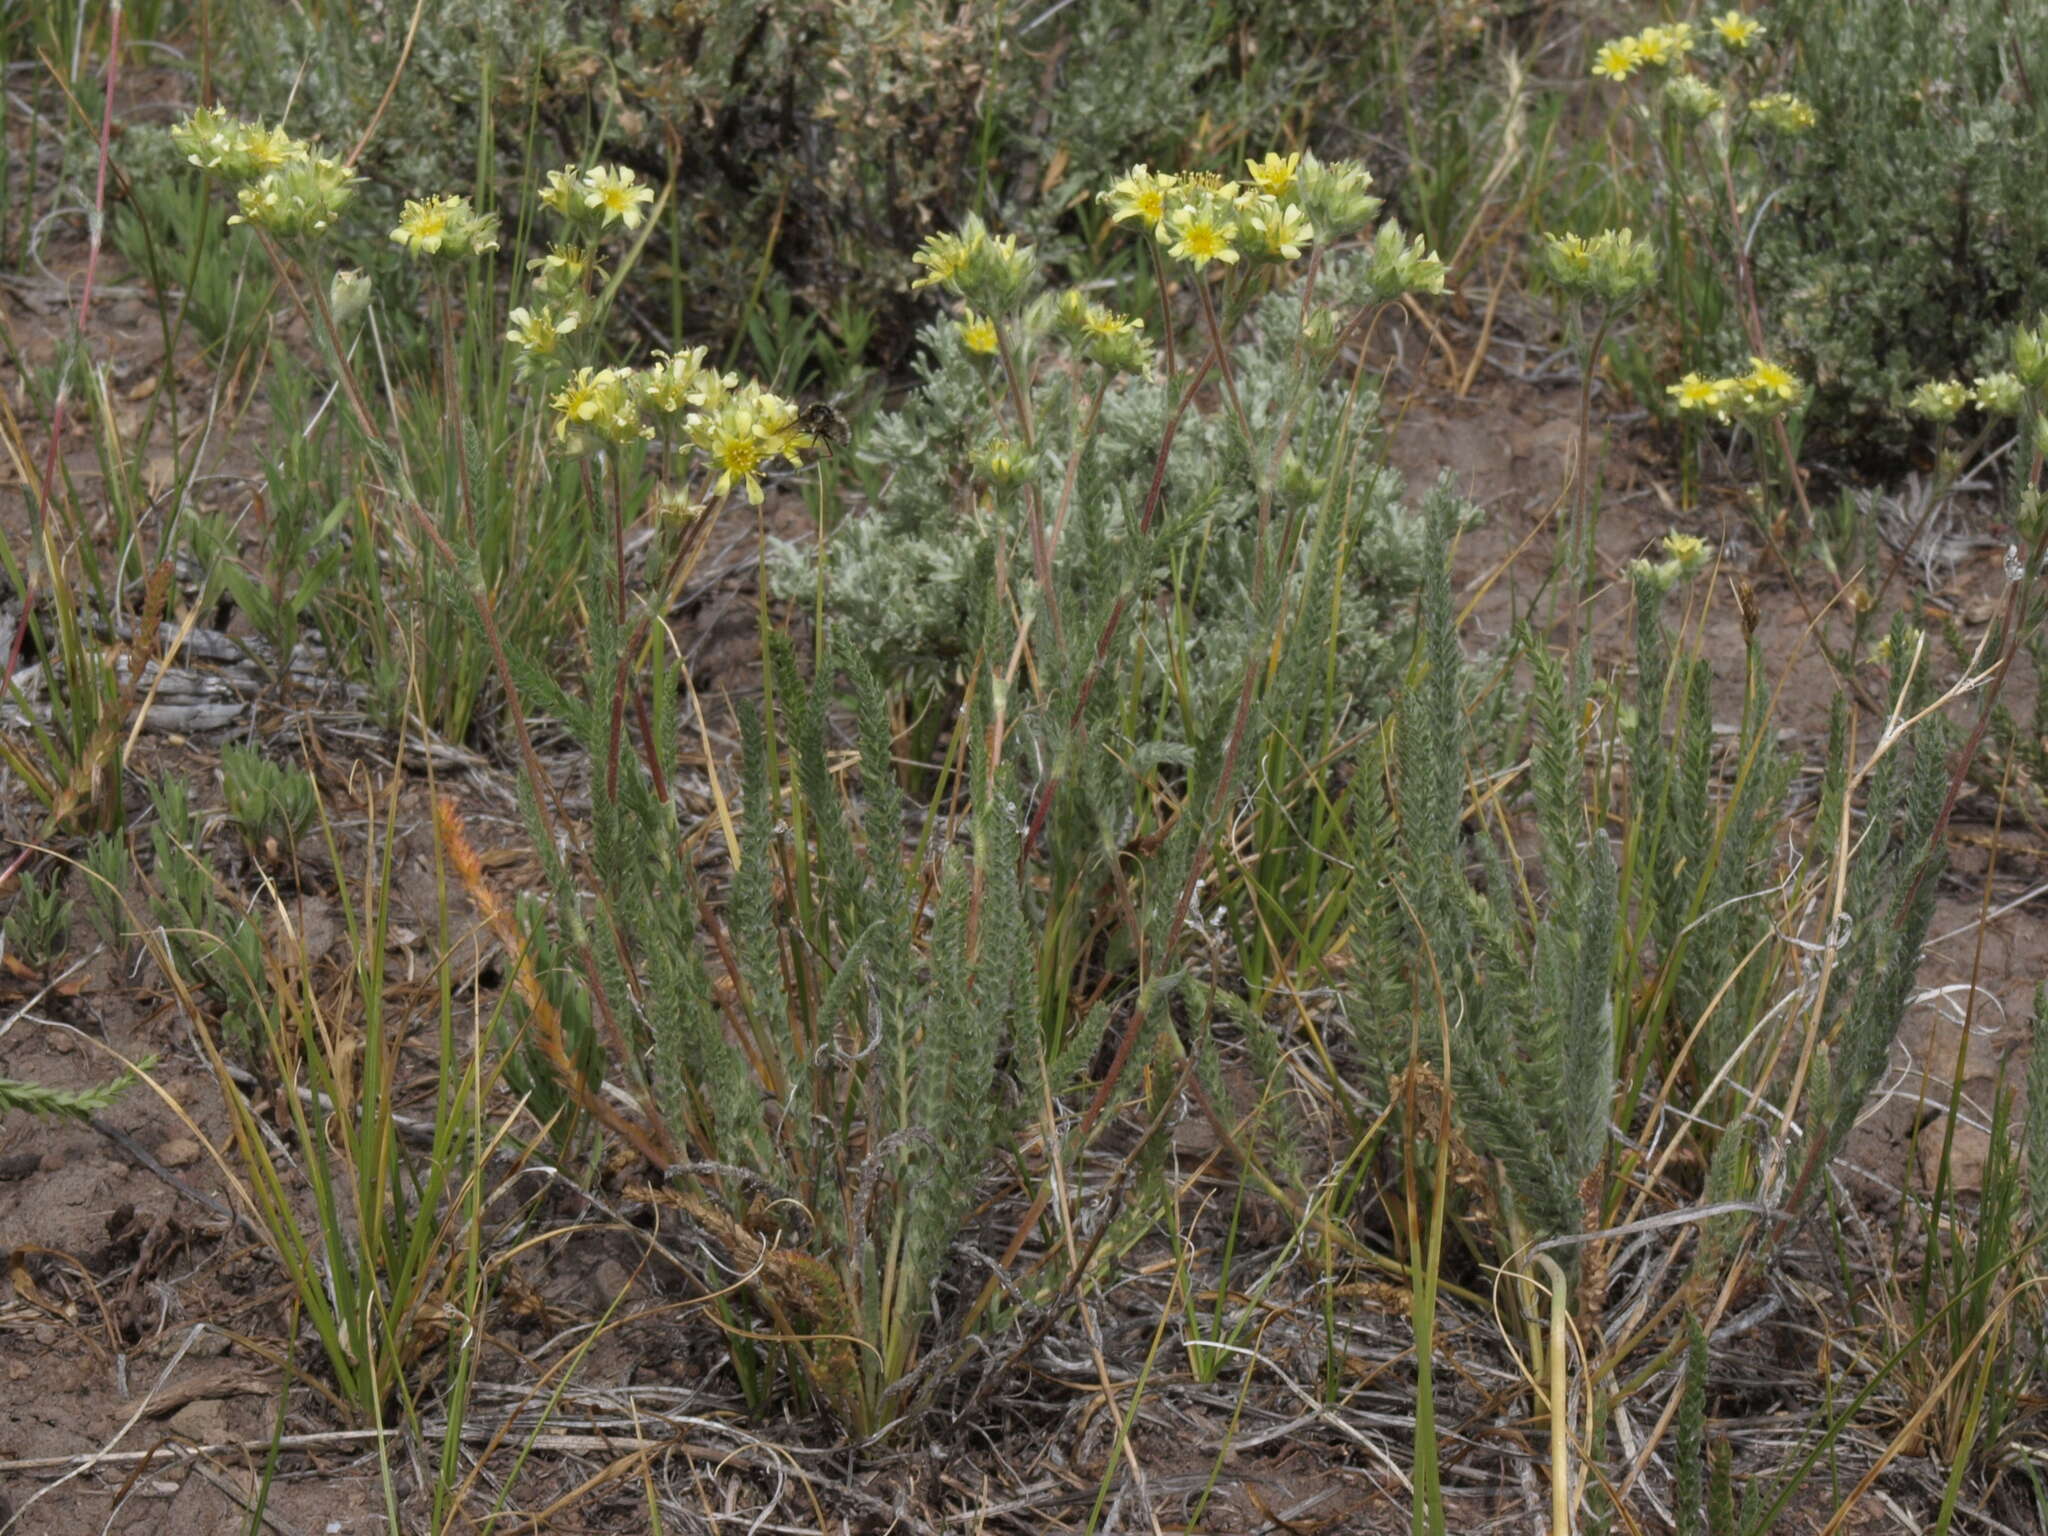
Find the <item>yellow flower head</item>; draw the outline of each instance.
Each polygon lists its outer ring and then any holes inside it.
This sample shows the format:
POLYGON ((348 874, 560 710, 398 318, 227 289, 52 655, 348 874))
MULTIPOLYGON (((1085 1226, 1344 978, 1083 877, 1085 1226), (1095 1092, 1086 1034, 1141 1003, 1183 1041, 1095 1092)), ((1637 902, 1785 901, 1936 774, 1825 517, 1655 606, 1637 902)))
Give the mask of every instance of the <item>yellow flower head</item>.
POLYGON ((573 427, 616 443, 649 434, 639 423, 637 408, 625 373, 619 369, 582 367, 549 402, 557 414, 556 438, 567 439, 573 427))
POLYGON ((1283 157, 1274 152, 1269 152, 1262 161, 1246 161, 1247 170, 1252 181, 1261 191, 1272 197, 1281 197, 1293 187, 1302 158, 1298 152, 1283 157))
POLYGON ((1645 61, 1636 37, 1626 37, 1603 44, 1596 52, 1592 72, 1596 76, 1618 83, 1625 80, 1645 61))
POLYGON ((973 463, 987 480, 1000 491, 1012 489, 1028 478, 1031 468, 1031 457, 1021 445, 1009 438, 996 438, 979 447, 973 455, 973 463))
POLYGON ((583 288, 587 280, 602 276, 602 271, 595 263, 595 253, 592 248, 578 244, 551 244, 546 255, 529 261, 528 268, 539 273, 538 283, 544 290, 560 295, 573 293, 583 288))
POLYGON ((1799 381, 1790 371, 1776 364, 1752 355, 1750 359, 1752 371, 1740 381, 1744 392, 1752 403, 1771 401, 1790 403, 1798 398, 1800 391, 1799 381))
POLYGON ((1706 540, 1695 535, 1674 532, 1668 533, 1663 542, 1664 550, 1667 557, 1677 564, 1682 572, 1688 575, 1705 565, 1711 555, 1711 549, 1706 540))
POLYGON ((942 232, 928 236, 911 258, 915 264, 925 268, 925 275, 913 281, 911 287, 914 292, 930 287, 952 284, 966 265, 969 253, 968 244, 955 232, 942 232))
POLYGON ((573 312, 559 312, 551 305, 543 305, 536 309, 514 308, 509 315, 510 326, 505 337, 528 354, 539 357, 553 355, 560 339, 576 330, 579 324, 579 316, 573 312))
POLYGON ((1235 264, 1240 257, 1234 243, 1238 234, 1238 225, 1228 212, 1229 204, 1220 197, 1203 196, 1189 199, 1173 209, 1167 217, 1167 228, 1171 241, 1168 254, 1203 271, 1213 263, 1235 264))
POLYGON ((1299 206, 1279 203, 1270 198, 1263 198, 1245 213, 1242 223, 1246 246, 1257 255, 1268 260, 1294 260, 1300 257, 1302 247, 1314 239, 1315 230, 1299 206))
POLYGON ((1787 136, 1796 136, 1813 128, 1818 120, 1813 106, 1794 93, 1778 92, 1754 98, 1749 107, 1751 116, 1775 132, 1787 136))
POLYGON ((326 157, 298 154, 237 191, 237 212, 228 223, 253 225, 275 236, 296 237, 323 233, 333 227, 354 196, 357 178, 345 165, 326 157))
POLYGON ((1149 230, 1156 229, 1165 216, 1167 194, 1179 185, 1179 178, 1173 174, 1155 172, 1143 164, 1132 166, 1129 174, 1099 195, 1100 200, 1110 204, 1112 221, 1119 224, 1136 218, 1149 230))
POLYGON ((1678 410, 1693 412, 1719 411, 1725 403, 1725 381, 1706 378, 1696 372, 1689 372, 1677 383, 1667 387, 1667 394, 1674 400, 1678 410))
POLYGON ((217 108, 199 108, 169 131, 173 143, 190 164, 233 181, 247 181, 265 174, 306 153, 305 145, 282 130, 235 118, 217 108))
POLYGON ((992 355, 997 352, 999 344, 998 332, 993 321, 970 310, 959 324, 959 332, 963 345, 971 352, 983 355, 992 355))
POLYGON ((798 413, 792 404, 750 382, 743 391, 725 396, 715 409, 691 415, 688 424, 692 441, 721 473, 714 490, 724 496, 736 485, 743 487, 750 502, 757 505, 765 498, 760 473, 775 456, 795 464, 798 453, 815 443, 797 427, 798 413))
POLYGON ((1674 62, 1692 51, 1696 40, 1695 30, 1690 23, 1681 21, 1665 25, 1648 28, 1638 35, 1639 46, 1644 50, 1648 62, 1663 64, 1674 62))
POLYGON ((645 217, 643 205, 653 201, 654 193, 650 187, 637 184, 637 174, 628 166, 597 166, 585 177, 583 183, 585 207, 599 215, 604 226, 620 222, 628 230, 636 230, 645 217))
POLYGON ((440 255, 451 258, 497 250, 496 215, 477 215, 466 197, 444 195, 405 202, 399 225, 390 232, 390 238, 415 256, 440 255))
POLYGON ((1914 414, 1938 424, 1952 421, 1972 400, 1971 390, 1958 379, 1922 383, 1908 398, 1907 407, 1914 414))
POLYGON ((2024 403, 2024 389, 2018 377, 2010 371, 2001 371, 1976 378, 1971 393, 1972 402, 1981 410, 1991 415, 2017 415, 2024 403))
POLYGON ((1732 49, 1744 50, 1765 30, 1762 23, 1733 8, 1712 20, 1711 25, 1722 42, 1732 49))
POLYGON ((546 183, 540 194, 540 203, 564 219, 575 219, 584 212, 587 189, 581 176, 573 166, 547 172, 546 183))
POLYGON ((657 414, 670 417, 681 415, 693 402, 692 395, 703 373, 707 349, 700 347, 670 354, 656 353, 657 362, 637 376, 637 383, 643 404, 657 414))

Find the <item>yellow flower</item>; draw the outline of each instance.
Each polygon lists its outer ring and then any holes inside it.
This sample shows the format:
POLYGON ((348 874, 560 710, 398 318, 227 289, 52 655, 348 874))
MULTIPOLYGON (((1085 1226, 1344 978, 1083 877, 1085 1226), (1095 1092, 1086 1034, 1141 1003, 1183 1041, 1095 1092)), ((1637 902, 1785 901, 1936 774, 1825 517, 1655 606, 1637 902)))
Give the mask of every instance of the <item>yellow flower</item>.
POLYGON ((976 314, 970 310, 960 324, 959 330, 963 345, 971 352, 990 356, 997 352, 999 344, 998 332, 992 320, 976 314))
POLYGON ((170 130, 172 142, 192 165, 235 181, 247 181, 277 169, 307 152, 303 143, 277 128, 235 118, 218 109, 200 108, 170 130))
POLYGON ((412 255, 443 255, 454 257, 497 250, 495 215, 476 215, 466 197, 445 195, 405 202, 399 224, 389 235, 412 255))
POLYGON ((1666 25, 1648 28, 1638 35, 1638 45, 1644 52, 1647 62, 1658 64, 1669 63, 1691 52, 1695 43, 1695 30, 1689 22, 1677 22, 1666 25))
POLYGON ((1292 188, 1302 157, 1298 152, 1283 157, 1274 152, 1269 152, 1262 161, 1245 161, 1251 179, 1260 190, 1273 197, 1280 197, 1292 188))
POLYGON ((1223 213, 1216 202, 1206 198, 1179 206, 1169 216, 1167 222, 1172 239, 1168 254, 1203 270, 1214 262, 1235 264, 1240 257, 1233 244, 1238 232, 1238 225, 1223 213))
POLYGON ((1677 55, 1671 41, 1662 28, 1647 28, 1632 39, 1636 59, 1640 64, 1652 67, 1668 65, 1677 55))
POLYGON ((547 172, 545 187, 540 194, 541 203, 560 217, 574 219, 584 210, 587 188, 573 166, 547 172))
POLYGON ((1979 377, 1975 382, 1971 394, 1972 401, 1980 410, 1997 415, 2016 415, 2024 403, 2024 389, 2016 375, 2007 370, 1979 377))
POLYGON ((1816 126, 1817 118, 1814 108, 1802 98, 1793 93, 1779 92, 1755 98, 1750 104, 1750 114, 1773 131, 1789 136, 1801 134, 1816 126))
POLYGON ((542 305, 538 309, 514 308, 509 315, 510 327, 505 337, 527 353, 537 356, 551 356, 561 338, 577 329, 580 318, 573 312, 557 313, 552 305, 542 305))
POLYGON ((1246 213, 1243 224, 1248 246, 1261 256, 1277 260, 1294 260, 1300 256, 1302 246, 1313 240, 1315 231, 1299 207, 1263 199, 1246 213))
POLYGON ((1681 411, 1719 411, 1724 404, 1726 380, 1704 378, 1696 372, 1689 372, 1676 384, 1667 387, 1667 394, 1673 398, 1681 411))
POLYGON ((1111 207, 1112 222, 1119 223, 1136 218, 1149 230, 1156 229, 1166 214, 1166 194, 1179 184, 1179 178, 1169 173, 1157 173, 1140 163, 1133 167, 1127 176, 1098 196, 1111 207))
MULTIPOLYGON (((720 473, 714 493, 725 496, 737 485, 743 488, 750 502, 758 505, 766 494, 759 475, 776 456, 797 465, 799 453, 816 445, 814 439, 799 427, 799 414, 794 404, 752 382, 734 394, 722 383, 715 405, 691 415, 687 423, 691 440, 720 473)), ((719 376, 707 373, 706 378, 716 381, 719 376)))
POLYGON ((1626 80, 1644 60, 1637 38, 1625 37, 1602 45, 1596 52, 1592 73, 1617 83, 1626 80))
POLYGON ((1796 401, 1800 388, 1798 379, 1783 367, 1753 355, 1750 359, 1752 371, 1739 383, 1752 402, 1773 399, 1786 402, 1796 401))
POLYGON ((619 369, 582 367, 549 402, 557 414, 556 437, 566 440, 572 427, 587 430, 617 443, 648 434, 639 424, 637 407, 629 390, 626 375, 619 369))
POLYGON ((1723 43, 1737 50, 1746 49, 1764 30, 1763 23, 1732 9, 1713 19, 1711 25, 1723 43))
POLYGON ((692 393, 702 373, 708 349, 700 347, 671 354, 657 353, 658 362, 638 376, 638 385, 642 401, 659 415, 679 416, 692 401, 692 393))
POLYGON ((600 166, 593 169, 584 180, 584 202, 586 207, 599 213, 604 224, 622 223, 627 230, 637 229, 644 217, 642 205, 653 201, 654 193, 650 187, 638 185, 636 173, 629 167, 600 166))
POLYGON ((970 253, 969 245, 957 233, 943 232, 928 236, 912 258, 914 263, 926 269, 925 275, 911 283, 912 291, 953 283, 964 267, 970 253))
POLYGON ((589 247, 572 244, 551 244, 546 255, 528 262, 529 270, 539 271, 541 285, 558 292, 566 292, 580 287, 587 277, 597 273, 593 260, 594 253, 589 247))
POLYGON ((1705 540, 1695 535, 1674 532, 1668 533, 1663 542, 1666 556, 1678 565, 1683 573, 1689 574, 1703 566, 1710 557, 1711 549, 1705 540))
POLYGON ((295 237, 323 233, 332 227, 353 198, 357 178, 346 166, 329 158, 299 154, 237 191, 238 214, 230 217, 229 224, 251 224, 278 236, 295 237))
POLYGON ((815 446, 817 439, 800 428, 798 410, 794 403, 779 395, 751 386, 747 397, 753 416, 753 431, 767 453, 780 457, 793 465, 799 463, 798 453, 815 446))
POLYGON ((1971 390, 1957 379, 1929 381, 1916 388, 1907 401, 1908 410, 1934 423, 1950 423, 1972 400, 1971 390))

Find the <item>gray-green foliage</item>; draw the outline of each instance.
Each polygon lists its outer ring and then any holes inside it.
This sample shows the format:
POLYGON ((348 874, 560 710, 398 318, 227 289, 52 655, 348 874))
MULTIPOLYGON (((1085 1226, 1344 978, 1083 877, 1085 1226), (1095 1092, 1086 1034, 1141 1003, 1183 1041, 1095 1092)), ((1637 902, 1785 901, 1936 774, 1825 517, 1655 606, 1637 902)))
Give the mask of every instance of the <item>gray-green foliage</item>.
POLYGON ((1672 1015, 1680 1032, 1706 1021, 1693 1061, 1701 1084, 1730 1067, 1777 979, 1771 957, 1758 952, 1773 931, 1775 893, 1780 879, 1776 845, 1795 765, 1768 727, 1770 691, 1756 637, 1745 639, 1744 702, 1730 792, 1717 788, 1717 745, 1712 706, 1713 667, 1700 655, 1675 653, 1665 614, 1665 590, 1649 569, 1634 570, 1637 668, 1633 723, 1629 728, 1629 807, 1656 960, 1666 980, 1672 1015))
POLYGON ((5 940, 5 952, 34 971, 47 972, 64 954, 74 904, 64 898, 62 877, 45 881, 28 872, 22 876, 12 904, 0 928, 5 940))
POLYGON ((125 837, 110 833, 97 835, 87 842, 81 860, 86 915, 96 934, 113 954, 124 953, 129 938, 129 919, 125 896, 132 863, 125 837))
POLYGON ((1465 666, 1455 628, 1447 565, 1453 506, 1441 488, 1427 502, 1433 548, 1423 581, 1418 653, 1396 715, 1391 837, 1369 795, 1363 808, 1355 915, 1360 921, 1356 970, 1394 961, 1398 983, 1377 975, 1346 1010, 1363 1055, 1380 1070, 1406 1057, 1411 1042, 1451 1083, 1459 1126, 1476 1150, 1500 1162, 1502 1198, 1522 1225, 1538 1237, 1578 1230, 1582 1217, 1579 1185, 1602 1160, 1613 1106, 1615 1034, 1611 992, 1617 913, 1616 869, 1605 838, 1594 833, 1586 816, 1580 738, 1582 686, 1570 670, 1536 656, 1536 716, 1532 768, 1549 890, 1524 910, 1502 851, 1483 833, 1469 853, 1463 829, 1468 773, 1480 756, 1466 716, 1465 666))
POLYGON ((229 1037, 244 1047, 260 1035, 270 1006, 260 928, 228 899, 225 887, 201 848, 201 827, 183 782, 167 777, 152 784, 149 793, 157 817, 150 827, 153 886, 149 908, 162 930, 168 956, 185 981, 201 987, 217 1006, 229 1037))
MULTIPOLYGON (((1540 849, 1511 851, 1493 825, 1466 826, 1467 805, 1489 764, 1473 721, 1442 559, 1425 576, 1416 656, 1395 716, 1389 790, 1354 797, 1353 990, 1345 1008, 1371 1097, 1415 1051, 1449 1079, 1462 1135, 1501 1170, 1499 1192, 1511 1215, 1538 1238, 1579 1229, 1585 1180, 1604 1162, 1612 1118, 1627 1128, 1646 1083, 1726 1084, 1707 1104, 1708 1199, 1731 1202, 1753 1196, 1747 1102, 1783 1037, 1817 1007, 1823 1040, 1804 1113, 1826 1154, 1836 1150, 1881 1077, 1913 987, 1942 861, 1932 837, 1947 786, 1948 729, 1937 716, 1902 727, 1867 770, 1853 809, 1845 712, 1840 706, 1818 810, 1798 863, 1787 869, 1789 764, 1774 744, 1760 652, 1750 645, 1741 726, 1727 757, 1716 752, 1706 663, 1675 648, 1663 615, 1665 584, 1638 572, 1635 707, 1624 723, 1626 793, 1597 793, 1582 771, 1588 687, 1580 660, 1550 657, 1525 634, 1514 654, 1529 673, 1528 779, 1540 849), (1588 805, 1605 807, 1627 852, 1626 880, 1588 805), (1838 854, 1847 856, 1839 913, 1832 906, 1838 854), (1810 923, 1825 932, 1784 936, 1778 925, 1810 923), (1796 883, 1814 910, 1786 912, 1796 883)), ((1914 666, 1915 637, 1901 624, 1891 636, 1893 718, 1912 721, 1928 704, 1927 668, 1914 666)), ((1710 1224, 1701 1252, 1725 1253, 1731 1230, 1710 1224)), ((1431 509, 1439 551, 1449 526, 1440 500, 1431 509)), ((1381 779, 1376 747, 1364 766, 1368 783, 1381 779)))
MULTIPOLYGON (((974 718, 965 848, 942 837, 936 859, 922 867, 909 857, 883 696, 863 657, 842 650, 830 662, 849 682, 861 751, 857 801, 834 782, 826 735, 833 676, 804 680, 787 640, 767 636, 773 709, 743 711, 737 865, 723 909, 714 915, 682 853, 682 830, 646 766, 630 759, 595 798, 586 899, 566 862, 549 855, 554 911, 540 950, 588 956, 587 967, 550 967, 562 987, 594 975, 593 1011, 614 1020, 636 1059, 609 1065, 659 1104, 680 1160, 670 1174, 745 1219, 765 1201, 808 1299, 791 1326, 823 1336, 801 1356, 821 1398, 866 1431, 900 1410, 895 1389, 914 1361, 936 1282, 992 1153, 1043 1091, 1061 1091, 1078 1064, 1072 1052, 1049 1060, 1036 1040, 1034 948, 1022 877, 1015 783, 987 752, 988 719, 974 718), (731 954, 730 1004, 715 996, 707 953, 731 954), (1031 1092, 1014 1094, 1003 1057, 1013 1059, 1031 1092), (848 1352, 849 1331, 873 1347, 848 1352)), ((530 669, 523 680, 604 762, 609 710, 571 697, 530 669)), ((675 742, 673 688, 662 689, 657 668, 654 739, 675 742)), ((768 1277, 763 1305, 792 1306, 768 1277)), ((599 648, 617 643, 600 625, 599 648)))
MULTIPOLYGON (((1838 1150, 1888 1065, 1892 1046, 1912 995, 1947 851, 1935 836, 1949 784, 1948 752, 1953 734, 1941 716, 1930 717, 1883 754, 1866 776, 1860 817, 1846 815, 1843 703, 1838 699, 1810 856, 1818 868, 1834 867, 1837 839, 1849 838, 1841 909, 1836 921, 1839 939, 1822 1015, 1824 1036, 1835 1045, 1815 1063, 1817 1108, 1829 1153, 1838 1150)), ((1895 622, 1887 645, 1892 659, 1887 691, 1899 720, 1912 719, 1928 706, 1933 686, 1916 648, 1920 637, 1901 618, 1895 622)))
MULTIPOLYGON (((26 1081, 0 1078, 0 1118, 13 1110, 21 1110, 31 1115, 88 1120, 108 1107, 136 1081, 134 1074, 124 1072, 115 1079, 82 1089, 60 1089, 26 1081)), ((146 1072, 154 1063, 154 1058, 145 1058, 138 1066, 146 1072)))
POLYGON ((224 797, 229 815, 253 849, 259 849, 272 840, 294 850, 314 826, 318 815, 318 792, 310 773, 305 768, 272 762, 256 748, 240 743, 227 743, 221 753, 224 797))
MULTIPOLYGON (((1237 692, 1248 644, 1270 633, 1274 614, 1315 599, 1339 635, 1337 691, 1360 700, 1377 694, 1386 677, 1388 620, 1418 568, 1419 529, 1400 501, 1400 478, 1372 459, 1372 389, 1351 400, 1343 384, 1306 376, 1312 361, 1299 345, 1299 298, 1280 294, 1257 306, 1231 356, 1239 395, 1260 455, 1256 466, 1228 412, 1188 411, 1173 441, 1153 529, 1139 531, 1171 405, 1166 387, 1144 378, 1111 382, 1091 423, 1087 383, 1060 363, 1041 330, 1020 366, 1043 361, 1032 405, 1038 433, 1027 476, 1048 509, 1060 505, 1067 468, 1079 448, 1070 515, 1053 554, 1067 637, 1092 646, 1097 632, 1076 617, 1122 593, 1130 598, 1108 674, 1121 688, 1138 679, 1154 702, 1171 694, 1184 729, 1237 692), (1269 558, 1283 574, 1262 611, 1251 602, 1263 479, 1270 504, 1269 558), (1319 538, 1342 530, 1343 548, 1319 546, 1319 538)), ((949 672, 969 647, 976 569, 996 549, 1022 590, 1034 590, 1022 491, 991 495, 969 466, 993 434, 998 376, 962 346, 954 325, 928 326, 918 388, 905 406, 876 420, 863 452, 893 470, 873 511, 833 531, 827 553, 826 606, 884 664, 936 676, 949 672)), ((793 599, 810 594, 817 580, 811 551, 783 543, 772 552, 775 590, 793 599)))

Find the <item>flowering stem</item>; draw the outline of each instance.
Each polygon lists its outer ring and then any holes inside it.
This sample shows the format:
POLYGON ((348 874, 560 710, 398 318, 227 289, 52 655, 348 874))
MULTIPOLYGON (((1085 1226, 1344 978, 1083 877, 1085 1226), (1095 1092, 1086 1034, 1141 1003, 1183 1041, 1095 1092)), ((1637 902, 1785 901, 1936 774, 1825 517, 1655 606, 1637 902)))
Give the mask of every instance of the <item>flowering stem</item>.
POLYGON ((1211 338, 1212 349, 1233 414, 1250 452, 1252 445, 1249 423, 1240 401, 1207 281, 1198 277, 1195 286, 1200 299, 1206 328, 1211 338))
MULTIPOLYGON (((1052 627, 1055 645, 1063 645, 1063 634, 1053 582, 1052 551, 1045 526, 1042 505, 1034 482, 1024 487, 1028 527, 1032 543, 1034 572, 1052 627)), ((1034 448, 1034 429, 1028 397, 1017 369, 1006 331, 1001 321, 992 319, 997 341, 997 350, 1006 378, 1010 396, 1027 452, 1034 448)))
MULTIPOLYGON (((1757 357, 1766 356, 1760 305, 1743 235, 1740 205, 1733 179, 1730 153, 1724 145, 1718 160, 1729 215, 1731 242, 1745 332, 1757 357)), ((1813 516, 1782 416, 1773 415, 1771 422, 1774 441, 1806 527, 1812 528, 1813 516)))
POLYGON ((1163 259, 1155 230, 1146 240, 1154 271, 1159 297, 1160 320, 1166 375, 1170 382, 1176 371, 1176 364, 1173 319, 1170 304, 1170 291, 1163 259))
POLYGON ((475 517, 473 489, 467 459, 464 426, 465 402, 460 391, 453 312, 454 288, 452 277, 444 276, 439 283, 443 395, 443 405, 449 419, 450 451, 457 466, 459 495, 465 533, 481 559, 483 552, 479 543, 475 517))
POLYGON ((1587 460, 1590 444, 1590 397, 1595 371, 1604 346, 1610 318, 1604 307, 1582 370, 1577 429, 1577 446, 1573 466, 1574 515, 1570 536, 1571 588, 1567 596, 1567 648, 1577 650, 1579 606, 1591 596, 1595 542, 1589 506, 1587 460))
MULTIPOLYGON (((365 439, 373 443, 382 442, 382 435, 377 427, 356 379, 338 328, 319 284, 308 279, 306 286, 312 297, 313 307, 334 358, 337 378, 365 439)), ((306 310, 291 279, 289 265, 269 234, 259 226, 251 225, 260 239, 285 290, 304 318, 306 310)))

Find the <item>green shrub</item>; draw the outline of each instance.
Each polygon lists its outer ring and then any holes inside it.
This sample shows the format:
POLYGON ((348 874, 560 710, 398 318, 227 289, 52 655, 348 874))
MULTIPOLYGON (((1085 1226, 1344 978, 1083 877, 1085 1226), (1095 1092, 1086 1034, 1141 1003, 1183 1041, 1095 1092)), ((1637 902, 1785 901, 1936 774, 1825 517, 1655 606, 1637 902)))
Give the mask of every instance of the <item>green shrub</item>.
POLYGON ((2048 110, 2036 95, 2048 72, 2048 4, 2041 0, 1957 0, 1934 6, 1911 0, 1786 0, 1767 14, 1792 48, 1788 84, 1811 101, 1818 121, 1786 168, 1783 191, 1759 223, 1757 266, 1762 302, 1792 349, 1808 363, 1831 442, 1860 457, 1899 452, 1909 438, 1898 411, 1923 378, 1986 373, 2002 366, 2005 332, 2048 300, 2048 207, 2040 197, 2040 167, 2048 158, 2048 110))

